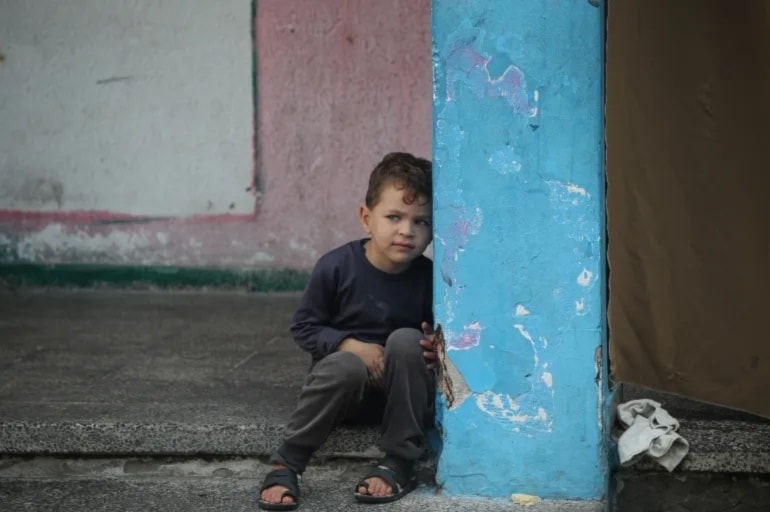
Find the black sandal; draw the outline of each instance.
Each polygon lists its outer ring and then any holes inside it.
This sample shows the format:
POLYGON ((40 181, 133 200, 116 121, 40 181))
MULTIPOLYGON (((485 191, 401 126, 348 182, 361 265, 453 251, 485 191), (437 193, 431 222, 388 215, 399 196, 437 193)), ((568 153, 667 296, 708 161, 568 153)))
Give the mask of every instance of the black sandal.
POLYGON ((297 510, 299 503, 299 498, 300 494, 297 473, 290 469, 285 468, 271 470, 266 476, 260 490, 259 508, 263 510, 276 511, 280 511, 297 510), (263 491, 275 486, 280 486, 288 488, 280 498, 288 497, 292 498, 295 502, 290 504, 280 503, 272 503, 261 500, 261 495, 263 491))
POLYGON ((358 482, 354 496, 357 501, 364 503, 387 503, 395 501, 401 498, 413 490, 417 487, 417 482, 414 477, 413 466, 413 462, 393 457, 387 457, 374 467, 358 482), (375 496, 368 494, 362 494, 357 491, 361 487, 368 489, 369 485, 365 480, 376 477, 383 480, 391 487, 392 493, 384 496, 375 496))

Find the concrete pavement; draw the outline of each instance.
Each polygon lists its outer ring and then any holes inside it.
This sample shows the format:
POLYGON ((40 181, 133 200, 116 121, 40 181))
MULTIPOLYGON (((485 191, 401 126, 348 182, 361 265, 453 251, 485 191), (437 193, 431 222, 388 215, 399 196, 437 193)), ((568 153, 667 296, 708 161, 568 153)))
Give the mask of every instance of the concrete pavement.
MULTIPOLYGON (((310 358, 295 346, 287 330, 299 294, 255 294, 230 291, 75 290, 22 288, 16 291, 0 291, 0 455, 0 511, 9 510, 254 510, 257 487, 267 468, 262 461, 280 441, 285 422, 294 404, 310 358)), ((652 463, 640 463, 634 472, 621 472, 617 510, 621 512, 664 511, 770 511, 767 478, 770 473, 770 424, 763 419, 730 412, 721 419, 710 417, 702 406, 646 393, 624 394, 624 399, 645 396, 658 399, 682 420, 681 433, 691 442, 691 454, 674 474, 655 472, 652 463)), ((363 470, 361 463, 378 455, 376 428, 339 429, 320 452, 305 480, 303 510, 329 511, 356 509, 350 495, 351 486, 363 470)), ((435 487, 425 487, 402 502, 376 510, 518 510, 510 500, 460 500, 437 494, 435 487)), ((525 510, 598 511, 596 503, 549 501, 525 510)), ((431 482, 430 465, 426 466, 422 479, 431 482)))
MULTIPOLYGON (((188 512, 252 512, 257 510, 256 500, 260 482, 270 467, 254 459, 216 460, 193 459, 184 461, 145 459, 60 460, 44 459, 6 459, 0 462, 0 511, 121 512, 183 511, 188 512)), ((530 507, 516 506, 509 500, 496 500, 446 497, 436 494, 435 489, 423 486, 396 503, 380 506, 356 504, 352 496, 352 489, 366 467, 365 462, 335 461, 321 466, 310 466, 302 481, 301 511, 324 512, 337 512, 349 510, 403 512, 417 510, 428 512, 560 512, 599 512, 600 506, 594 503, 549 501, 530 507)))
MULTIPOLYGON (((293 407, 310 360, 292 341, 287 328, 298 299, 297 293, 264 295, 233 292, 180 292, 166 293, 96 290, 64 290, 52 289, 0 294, 0 453, 87 454, 141 454, 186 455, 195 454, 266 455, 280 442, 284 424, 293 407)), ((341 429, 327 443, 324 454, 376 455, 377 434, 373 429, 341 429)))
MULTIPOLYGON (((259 485, 269 466, 254 458, 207 459, 197 458, 129 458, 67 459, 46 457, 28 458, 0 458, 0 510, 18 512, 24 511, 95 512, 211 511, 244 512, 257 510, 256 501, 259 485)), ((618 476, 620 490, 616 512, 766 512, 770 507, 770 480, 767 476, 688 473, 670 475, 658 472, 640 474, 621 472, 618 476)), ((352 487, 366 468, 365 461, 333 460, 321 465, 311 465, 302 480, 301 511, 336 512, 344 510, 450 512, 596 512, 602 509, 597 503, 545 501, 530 507, 515 504, 507 499, 452 498, 437 493, 435 488, 423 486, 400 502, 382 506, 358 505, 351 496, 352 487)))

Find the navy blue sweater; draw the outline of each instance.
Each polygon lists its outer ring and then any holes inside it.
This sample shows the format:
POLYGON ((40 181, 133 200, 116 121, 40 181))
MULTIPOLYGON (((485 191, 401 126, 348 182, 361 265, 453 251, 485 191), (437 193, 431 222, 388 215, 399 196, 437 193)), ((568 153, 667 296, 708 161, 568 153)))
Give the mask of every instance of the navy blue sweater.
POLYGON ((423 255, 417 258, 406 271, 396 274, 390 274, 377 269, 366 258, 363 245, 367 239, 351 242, 331 251, 320 258, 313 270, 299 307, 292 318, 291 332, 297 344, 317 361, 336 350, 341 341, 349 337, 365 342, 384 344, 390 333, 399 328, 408 327, 420 329, 423 320, 433 326, 432 299, 432 261, 423 255))

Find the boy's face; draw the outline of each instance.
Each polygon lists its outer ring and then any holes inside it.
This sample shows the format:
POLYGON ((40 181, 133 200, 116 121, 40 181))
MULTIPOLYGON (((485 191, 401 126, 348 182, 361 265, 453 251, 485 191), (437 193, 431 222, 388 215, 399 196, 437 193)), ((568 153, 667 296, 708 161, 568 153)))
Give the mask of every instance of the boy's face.
POLYGON ((414 259, 423 253, 432 239, 432 212, 430 199, 419 195, 410 205, 404 202, 405 189, 400 189, 392 184, 386 184, 380 194, 379 201, 370 209, 365 206, 360 207, 360 219, 364 229, 371 239, 366 246, 366 256, 374 266, 386 272, 396 273, 406 270, 414 259))

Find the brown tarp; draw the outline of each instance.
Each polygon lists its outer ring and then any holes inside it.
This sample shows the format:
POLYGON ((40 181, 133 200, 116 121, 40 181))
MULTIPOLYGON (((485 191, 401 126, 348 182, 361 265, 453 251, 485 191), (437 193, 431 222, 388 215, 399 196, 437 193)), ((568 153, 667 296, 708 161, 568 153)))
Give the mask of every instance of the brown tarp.
POLYGON ((609 2, 607 48, 607 202, 608 224, 610 361, 613 380, 668 391, 770 417, 770 160, 770 1, 688 0, 620 0, 609 2))

